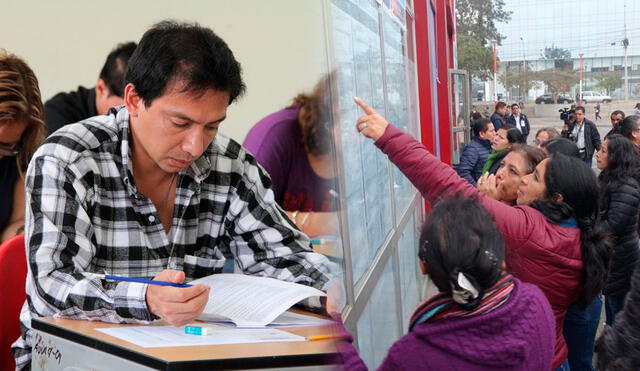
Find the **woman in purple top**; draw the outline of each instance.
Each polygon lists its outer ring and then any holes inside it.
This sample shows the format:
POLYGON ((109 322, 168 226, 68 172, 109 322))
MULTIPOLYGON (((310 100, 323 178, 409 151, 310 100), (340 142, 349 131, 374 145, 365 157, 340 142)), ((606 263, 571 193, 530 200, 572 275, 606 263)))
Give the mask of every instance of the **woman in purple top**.
MULTIPOLYGON (((420 236, 419 261, 422 272, 429 275, 441 292, 419 304, 411 318, 409 332, 391 347, 379 370, 463 370, 467 371, 486 370, 550 370, 554 353, 555 335, 555 322, 552 310, 544 294, 534 285, 522 282, 504 271, 504 259, 505 253, 502 235, 487 210, 473 200, 457 198, 438 202, 430 212, 420 236), (463 234, 459 229, 460 225, 466 226, 463 234)), ((344 370, 367 370, 366 366, 350 343, 340 342, 341 362, 344 370)))
POLYGON ((312 237, 322 235, 338 235, 338 230, 336 180, 332 144, 332 124, 329 97, 329 76, 325 76, 316 86, 311 94, 300 94, 294 98, 290 106, 261 119, 248 133, 243 144, 255 157, 258 163, 270 174, 276 201, 303 232, 312 237))

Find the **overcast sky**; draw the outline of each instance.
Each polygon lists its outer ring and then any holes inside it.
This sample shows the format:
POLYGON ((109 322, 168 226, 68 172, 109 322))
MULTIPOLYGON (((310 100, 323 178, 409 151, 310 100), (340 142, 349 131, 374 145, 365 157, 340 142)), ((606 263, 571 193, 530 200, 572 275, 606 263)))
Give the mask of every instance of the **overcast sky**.
POLYGON ((580 52, 587 56, 623 56, 623 49, 621 41, 624 37, 625 14, 626 16, 627 36, 630 42, 628 55, 640 55, 640 0, 504 0, 506 9, 512 11, 511 19, 508 23, 497 24, 499 31, 506 36, 498 50, 500 60, 522 60, 524 54, 527 60, 539 58, 544 48, 553 45, 571 50, 571 55, 577 57, 580 52))

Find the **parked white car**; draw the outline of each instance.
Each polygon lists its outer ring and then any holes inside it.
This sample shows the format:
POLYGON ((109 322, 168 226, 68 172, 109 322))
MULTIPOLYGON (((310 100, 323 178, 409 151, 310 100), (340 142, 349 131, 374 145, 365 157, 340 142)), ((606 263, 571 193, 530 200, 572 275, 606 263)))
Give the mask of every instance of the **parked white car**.
POLYGON ((582 100, 588 103, 594 103, 598 102, 605 103, 611 102, 612 100, 611 96, 608 96, 596 91, 583 91, 582 98, 582 100))

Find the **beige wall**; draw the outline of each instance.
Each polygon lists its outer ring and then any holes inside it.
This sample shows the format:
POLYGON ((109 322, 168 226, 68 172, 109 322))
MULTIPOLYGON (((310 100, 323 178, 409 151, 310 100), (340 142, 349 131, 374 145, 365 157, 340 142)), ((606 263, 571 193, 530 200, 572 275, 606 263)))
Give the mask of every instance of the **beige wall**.
POLYGON ((190 1, 166 0, 119 0, 103 1, 81 0, 2 0, 2 20, 0 24, 0 46, 25 59, 38 75, 44 100, 58 92, 74 90, 79 85, 93 87, 107 54, 117 43, 130 40, 138 41, 146 29, 155 22, 168 18, 197 22, 212 29, 226 41, 243 67, 247 94, 229 109, 228 118, 222 126, 221 131, 241 142, 250 127, 262 117, 285 106, 296 93, 310 89, 326 70, 326 58, 324 34, 322 0, 194 0, 190 1))

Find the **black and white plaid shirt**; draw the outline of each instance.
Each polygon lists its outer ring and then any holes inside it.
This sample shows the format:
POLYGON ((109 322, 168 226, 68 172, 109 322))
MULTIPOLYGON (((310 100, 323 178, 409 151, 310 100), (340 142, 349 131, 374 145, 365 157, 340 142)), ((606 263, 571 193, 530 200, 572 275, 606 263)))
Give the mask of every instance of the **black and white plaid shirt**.
POLYGON ((19 368, 29 364, 31 347, 31 317, 61 316, 110 322, 147 322, 154 319, 145 303, 146 284, 105 281, 84 276, 83 271, 135 277, 151 278, 165 269, 184 270, 187 281, 222 271, 225 259, 223 254, 234 256, 237 264, 246 274, 265 276, 304 284, 324 289, 332 273, 327 258, 311 251, 309 239, 295 227, 275 202, 270 179, 251 154, 234 141, 219 134, 201 157, 178 175, 172 228, 167 236, 152 201, 138 192, 132 175, 129 142, 129 114, 123 106, 104 116, 98 116, 63 128, 48 138, 34 156, 29 166, 26 179, 26 238, 29 269, 27 281, 27 300, 21 312, 22 336, 13 346, 19 368))

